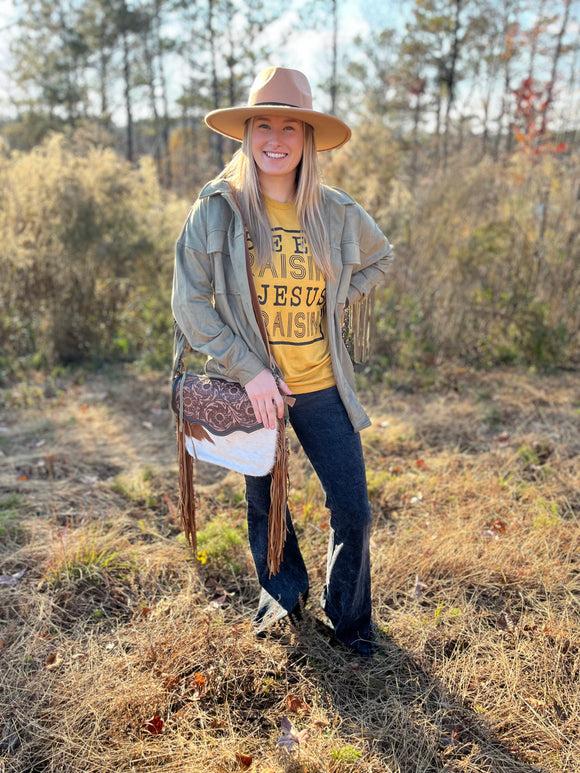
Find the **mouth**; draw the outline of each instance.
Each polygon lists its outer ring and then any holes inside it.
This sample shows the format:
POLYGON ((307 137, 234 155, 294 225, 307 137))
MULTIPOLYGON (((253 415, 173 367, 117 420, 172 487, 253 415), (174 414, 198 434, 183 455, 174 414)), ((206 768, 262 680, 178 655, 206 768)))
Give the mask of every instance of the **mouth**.
POLYGON ((274 152, 268 151, 264 151, 264 155, 268 158, 275 160, 284 159, 287 155, 286 153, 274 152))

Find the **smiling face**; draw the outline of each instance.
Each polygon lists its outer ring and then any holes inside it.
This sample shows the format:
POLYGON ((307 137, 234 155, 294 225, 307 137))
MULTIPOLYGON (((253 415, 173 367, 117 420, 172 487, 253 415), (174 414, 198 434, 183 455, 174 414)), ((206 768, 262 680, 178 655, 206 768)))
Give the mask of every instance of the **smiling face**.
MULTIPOLYGON (((304 139, 304 127, 301 121, 276 115, 266 115, 253 118, 251 144, 252 155, 257 166, 258 176, 263 192, 275 199, 277 196, 271 193, 276 191, 278 196, 293 196, 296 178, 296 170, 302 158, 304 139)), ((290 200, 286 198, 277 200, 290 200)))

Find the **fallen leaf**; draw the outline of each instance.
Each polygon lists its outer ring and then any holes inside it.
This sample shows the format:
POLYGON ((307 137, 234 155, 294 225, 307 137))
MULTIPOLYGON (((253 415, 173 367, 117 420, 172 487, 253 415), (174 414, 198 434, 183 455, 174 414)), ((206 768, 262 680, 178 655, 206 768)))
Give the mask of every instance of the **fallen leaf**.
POLYGON ((51 671, 55 671, 59 669, 63 662, 62 657, 56 652, 52 653, 46 658, 45 663, 46 668, 51 671))
POLYGON ((231 591, 227 591, 215 577, 209 577, 204 583, 207 588, 211 588, 216 596, 234 596, 235 592, 231 591))
POLYGON ((204 686, 206 682, 206 679, 203 674, 199 673, 196 673, 193 678, 192 683, 194 686, 199 687, 204 686))
POLYGON ((415 466, 422 469, 428 469, 427 465, 423 459, 417 459, 415 463, 415 466))
POLYGON ((242 753, 236 752, 235 755, 237 762, 242 766, 246 768, 251 766, 253 759, 251 755, 244 754, 242 753))
POLYGON ((143 727, 145 731, 153 735, 160 734, 163 730, 164 723, 162 719, 158 716, 154 716, 150 721, 144 723, 143 727))
POLYGON ((285 702, 288 710, 294 713, 301 711, 310 712, 310 707, 303 699, 296 695, 291 694, 286 696, 285 702))
POLYGON ((223 607, 227 599, 227 595, 223 595, 213 600, 208 604, 207 609, 213 611, 223 607))
POLYGON ((498 618, 497 623, 499 628, 509 633, 513 633, 515 626, 514 621, 506 610, 502 610, 498 618))
POLYGON ((193 699, 200 699, 206 696, 208 691, 208 682, 205 676, 200 673, 196 673, 193 678, 190 684, 190 688, 194 691, 193 699))
POLYGON ((0 575, 0 585, 14 586, 18 585, 26 570, 23 569, 17 573, 13 575, 0 575))
POLYGON ((296 748, 300 749, 300 744, 306 740, 308 736, 308 730, 305 730, 298 732, 294 729, 290 721, 287 717, 283 717, 281 721, 281 728, 282 734, 277 742, 277 747, 285 748, 287 752, 291 752, 296 748))

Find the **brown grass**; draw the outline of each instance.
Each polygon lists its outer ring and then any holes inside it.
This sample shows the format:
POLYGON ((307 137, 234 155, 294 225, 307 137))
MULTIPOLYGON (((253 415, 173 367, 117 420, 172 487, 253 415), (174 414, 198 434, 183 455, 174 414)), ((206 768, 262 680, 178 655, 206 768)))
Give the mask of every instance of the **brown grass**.
MULTIPOLYGON (((14 575, 13 585, 0 584, 0 771, 78 773, 254 770, 263 773, 435 773, 516 773, 580 771, 580 545, 578 522, 580 507, 580 384, 576 375, 538 376, 510 370, 481 376, 462 370, 427 392, 373 391, 364 397, 375 424, 363 434, 373 512, 373 597, 381 651, 371 662, 360 662, 331 644, 314 620, 321 615, 313 601, 303 629, 260 641, 252 635, 251 618, 258 591, 245 538, 242 479, 210 468, 200 468, 201 562, 189 555, 176 519, 174 438, 164 378, 154 375, 94 377, 85 383, 42 381, 4 391, 0 431, 0 575, 14 575), (290 754, 276 745, 284 715, 309 736, 290 754), (131 413, 131 390, 139 394, 136 416, 131 413)), ((292 454, 292 504, 316 599, 322 586, 328 526, 321 493, 300 452, 292 454)))

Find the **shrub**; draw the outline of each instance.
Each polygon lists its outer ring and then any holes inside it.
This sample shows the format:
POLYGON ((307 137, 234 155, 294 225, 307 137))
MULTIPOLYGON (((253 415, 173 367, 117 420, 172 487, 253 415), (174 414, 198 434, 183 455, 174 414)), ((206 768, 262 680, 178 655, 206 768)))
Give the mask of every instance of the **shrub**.
POLYGON ((387 145, 386 162, 376 167, 376 144, 353 141, 350 156, 342 155, 326 166, 326 178, 332 183, 343 185, 369 209, 396 248, 389 283, 377 290, 375 354, 384 368, 386 363, 414 371, 452 360, 484 368, 507 362, 546 367, 580 364, 580 233, 578 226, 577 182, 579 171, 578 158, 547 156, 533 160, 523 154, 515 154, 509 162, 496 163, 486 158, 475 164, 467 152, 455 158, 446 171, 433 167, 423 169, 418 184, 411 190, 401 166, 388 149, 395 146, 385 134, 381 148, 387 145), (346 173, 344 159, 350 160, 346 173))
POLYGON ((170 298, 173 245, 187 207, 160 189, 152 162, 146 158, 136 170, 110 150, 79 145, 61 135, 53 135, 30 153, 13 153, 0 158, 0 268, 3 278, 0 293, 3 311, 0 317, 1 355, 4 360, 41 354, 44 361, 53 364, 131 356, 145 349, 155 352, 158 340, 163 340, 169 360, 171 329, 170 298))

